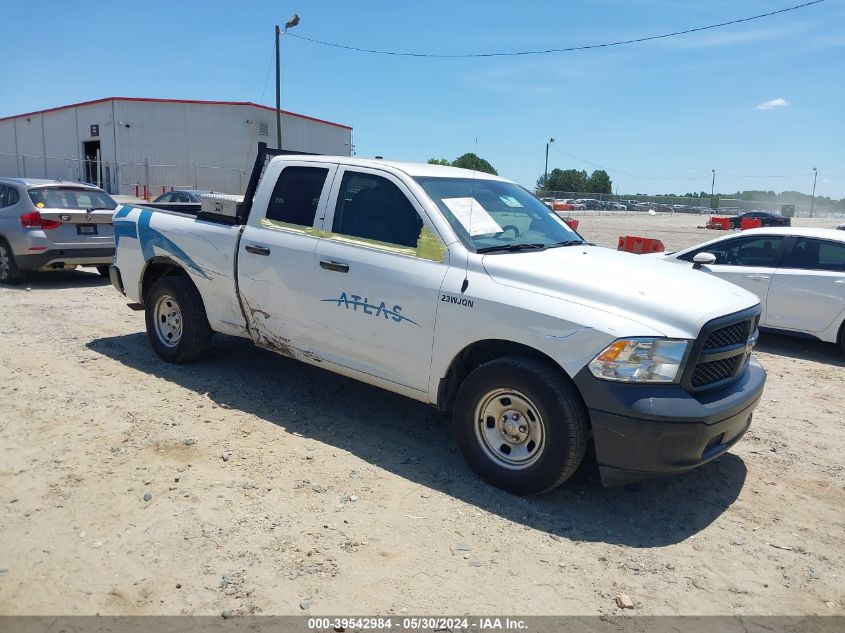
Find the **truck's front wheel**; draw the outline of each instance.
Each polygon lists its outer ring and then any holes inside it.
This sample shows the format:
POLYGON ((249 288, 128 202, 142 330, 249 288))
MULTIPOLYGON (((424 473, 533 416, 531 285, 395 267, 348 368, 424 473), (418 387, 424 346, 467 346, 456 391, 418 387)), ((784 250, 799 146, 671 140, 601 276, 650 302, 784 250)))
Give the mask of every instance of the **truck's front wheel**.
POLYGON ((455 400, 454 425, 458 443, 469 464, 482 478, 496 486, 519 495, 537 494, 556 488, 573 474, 583 460, 588 432, 588 413, 575 388, 550 366, 535 359, 519 357, 505 357, 483 364, 470 373, 461 386, 455 400))
POLYGON ((183 276, 169 276, 155 281, 146 297, 146 326, 149 340, 158 355, 168 362, 181 363, 194 361, 206 353, 210 346, 213 333, 209 325, 201 296, 190 280, 183 276))

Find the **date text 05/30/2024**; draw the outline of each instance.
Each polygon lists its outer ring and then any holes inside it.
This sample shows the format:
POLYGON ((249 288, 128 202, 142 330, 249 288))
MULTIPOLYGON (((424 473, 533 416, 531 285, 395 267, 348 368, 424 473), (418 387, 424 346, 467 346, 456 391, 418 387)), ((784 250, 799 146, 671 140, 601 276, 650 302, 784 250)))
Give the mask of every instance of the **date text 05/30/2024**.
POLYGON ((390 617, 319 617, 308 619, 307 629, 317 631, 341 631, 349 629, 358 630, 506 630, 518 631, 527 629, 527 623, 523 620, 517 618, 481 617, 476 618, 460 617, 404 617, 400 618, 390 617))

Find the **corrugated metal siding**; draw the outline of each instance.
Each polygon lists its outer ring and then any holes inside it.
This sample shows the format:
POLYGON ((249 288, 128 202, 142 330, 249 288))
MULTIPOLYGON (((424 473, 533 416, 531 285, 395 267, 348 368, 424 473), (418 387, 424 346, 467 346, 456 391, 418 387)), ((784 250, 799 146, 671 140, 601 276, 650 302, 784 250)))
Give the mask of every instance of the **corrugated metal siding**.
MULTIPOLYGON (((187 186, 230 193, 242 193, 260 140, 272 147, 276 145, 275 111, 254 106, 242 105, 114 100, 42 113, 0 122, 0 175, 22 175, 21 159, 7 158, 3 154, 26 154, 26 175, 32 177, 67 178, 82 179, 84 175, 82 144, 90 138, 90 125, 98 125, 104 178, 108 189, 116 193, 134 193, 134 185, 149 183, 152 195, 171 187, 187 186), (267 135, 258 134, 266 124, 267 135), (16 129, 18 137, 16 149, 14 134, 16 129)), ((351 151, 351 129, 283 113, 282 117, 283 145, 285 149, 312 153, 349 155, 351 151)))

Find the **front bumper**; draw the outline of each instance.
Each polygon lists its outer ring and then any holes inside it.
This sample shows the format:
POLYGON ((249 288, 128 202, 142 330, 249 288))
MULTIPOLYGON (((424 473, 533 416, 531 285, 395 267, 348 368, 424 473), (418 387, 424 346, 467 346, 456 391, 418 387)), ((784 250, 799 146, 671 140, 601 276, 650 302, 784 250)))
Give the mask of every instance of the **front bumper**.
POLYGON ((597 458, 603 483, 607 485, 615 485, 659 475, 682 472, 693 469, 712 460, 725 452, 739 440, 749 428, 753 412, 761 397, 766 378, 764 369, 753 358, 739 379, 734 383, 710 393, 692 395, 676 384, 666 385, 620 383, 595 378, 586 367, 574 377, 589 410, 597 458))
POLYGON ((15 261, 18 268, 22 270, 34 270, 59 264, 83 266, 88 265, 100 265, 112 263, 115 252, 115 246, 109 247, 53 249, 43 251, 32 254, 15 255, 15 261))

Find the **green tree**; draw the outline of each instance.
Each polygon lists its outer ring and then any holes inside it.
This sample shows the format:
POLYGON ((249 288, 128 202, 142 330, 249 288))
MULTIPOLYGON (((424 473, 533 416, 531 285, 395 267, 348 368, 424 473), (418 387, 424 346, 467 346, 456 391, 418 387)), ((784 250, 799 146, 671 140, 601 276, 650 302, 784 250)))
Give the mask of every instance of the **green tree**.
POLYGON ((609 176, 605 170, 594 170, 586 182, 586 191, 599 194, 612 194, 612 182, 609 176))
POLYGON ((467 169, 484 172, 494 175, 498 175, 497 170, 486 160, 471 152, 464 154, 456 159, 451 164, 452 166, 467 169))
POLYGON ((546 191, 573 192, 582 192, 586 190, 587 176, 586 172, 572 169, 564 170, 555 167, 549 174, 546 191))
POLYGON ((443 158, 439 159, 434 158, 430 158, 427 162, 429 164, 442 165, 446 166, 450 166, 451 162, 447 159, 443 158))

